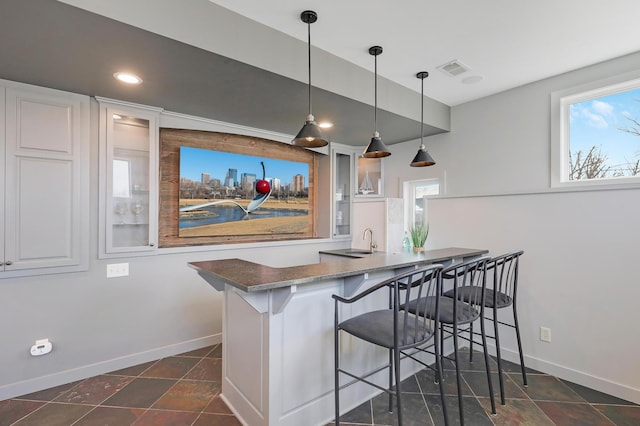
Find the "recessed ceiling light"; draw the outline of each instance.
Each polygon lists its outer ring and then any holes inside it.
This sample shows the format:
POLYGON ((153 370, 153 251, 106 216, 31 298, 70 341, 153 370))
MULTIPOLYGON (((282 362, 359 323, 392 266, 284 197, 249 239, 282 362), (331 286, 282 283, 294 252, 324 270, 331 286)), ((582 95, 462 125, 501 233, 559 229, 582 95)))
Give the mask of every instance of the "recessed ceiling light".
POLYGON ((330 128, 334 126, 333 123, 329 122, 322 122, 318 124, 319 127, 324 128, 330 128))
POLYGON ((117 114, 113 114, 113 119, 118 120, 122 119, 122 116, 121 116, 117 114))
POLYGON ((120 81, 129 84, 141 84, 143 81, 140 77, 134 74, 126 72, 116 72, 114 75, 115 78, 120 81))

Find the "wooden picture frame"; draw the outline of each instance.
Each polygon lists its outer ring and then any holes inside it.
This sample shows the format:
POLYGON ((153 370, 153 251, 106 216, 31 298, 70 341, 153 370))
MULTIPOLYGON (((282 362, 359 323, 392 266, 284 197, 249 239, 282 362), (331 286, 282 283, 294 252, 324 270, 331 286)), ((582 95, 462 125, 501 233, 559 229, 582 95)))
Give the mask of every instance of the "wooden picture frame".
POLYGON ((159 180, 159 248, 219 244, 225 244, 312 238, 317 237, 317 203, 318 195, 317 181, 318 165, 317 154, 303 148, 261 138, 227 133, 180 129, 160 128, 159 180), (309 168, 308 186, 309 214, 305 216, 307 224, 294 233, 280 233, 276 231, 269 234, 252 234, 248 231, 239 232, 235 235, 179 236, 180 155, 180 148, 183 146, 255 156, 259 157, 306 163, 309 168))

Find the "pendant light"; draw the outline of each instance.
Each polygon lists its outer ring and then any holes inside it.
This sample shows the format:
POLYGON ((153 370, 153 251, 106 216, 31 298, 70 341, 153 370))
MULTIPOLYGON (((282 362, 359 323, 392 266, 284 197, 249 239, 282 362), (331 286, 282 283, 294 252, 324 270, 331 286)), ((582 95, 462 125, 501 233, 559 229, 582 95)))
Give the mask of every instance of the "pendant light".
POLYGON ((381 54, 383 50, 381 46, 374 46, 369 49, 369 53, 374 56, 375 66, 375 74, 374 94, 375 98, 374 115, 374 133, 368 146, 362 156, 366 158, 376 158, 385 157, 391 155, 388 149, 383 142, 377 130, 377 56, 381 54))
POLYGON ((303 22, 307 24, 308 28, 308 76, 309 80, 308 89, 309 112, 304 125, 293 140, 292 143, 297 146, 312 148, 325 146, 328 144, 328 140, 324 138, 319 128, 311 111, 311 46, 310 25, 318 20, 316 12, 309 10, 306 11, 302 12, 300 17, 303 22))
POLYGON ((420 139, 421 143, 416 155, 410 164, 410 166, 415 167, 422 167, 435 165, 436 163, 427 151, 423 142, 424 112, 424 79, 428 77, 429 73, 425 71, 416 74, 416 77, 421 80, 422 85, 421 94, 421 132, 420 139))

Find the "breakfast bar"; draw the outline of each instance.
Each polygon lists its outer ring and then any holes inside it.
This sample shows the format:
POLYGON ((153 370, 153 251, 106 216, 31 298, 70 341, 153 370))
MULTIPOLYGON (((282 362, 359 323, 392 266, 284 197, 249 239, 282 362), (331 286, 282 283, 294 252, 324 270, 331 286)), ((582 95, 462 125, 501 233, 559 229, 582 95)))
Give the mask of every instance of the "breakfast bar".
MULTIPOLYGON (((349 296, 395 274, 433 263, 448 264, 486 254, 487 249, 445 248, 416 254, 408 253, 391 254, 344 249, 319 252, 319 263, 277 268, 240 259, 225 259, 188 263, 203 279, 218 291, 224 292, 222 397, 243 422, 250 425, 321 425, 333 420, 333 324, 334 308, 332 294, 349 296)), ((387 355, 384 351, 377 353, 354 339, 340 345, 351 353, 350 359, 357 360, 356 370, 368 371, 384 363, 387 355)), ((353 408, 371 397, 376 389, 355 384, 343 396, 342 406, 346 410, 353 408)), ((364 309, 377 309, 385 307, 386 300, 376 300, 364 309)), ((402 374, 413 374, 408 363, 407 371, 402 374)), ((386 379, 381 374, 379 378, 382 384, 386 379)), ((347 316, 358 312, 341 312, 347 316)))

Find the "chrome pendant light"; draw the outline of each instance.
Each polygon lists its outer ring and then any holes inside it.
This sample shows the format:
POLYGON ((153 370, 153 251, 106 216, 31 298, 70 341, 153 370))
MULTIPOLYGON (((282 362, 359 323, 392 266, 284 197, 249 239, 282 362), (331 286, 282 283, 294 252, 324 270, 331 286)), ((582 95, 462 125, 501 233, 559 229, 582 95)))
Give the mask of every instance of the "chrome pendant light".
POLYGON ((369 144, 364 152, 362 156, 366 158, 376 158, 385 157, 391 155, 388 149, 383 142, 377 129, 377 56, 381 54, 383 50, 381 46, 374 46, 369 49, 369 53, 374 56, 375 64, 375 76, 374 97, 375 95, 374 103, 374 133, 369 144))
POLYGON ((308 73, 309 81, 308 88, 309 112, 304 125, 293 140, 293 145, 312 148, 325 146, 328 144, 328 140, 324 138, 319 128, 311 111, 311 46, 310 25, 318 20, 316 12, 308 10, 301 13, 301 20, 308 25, 308 73))
POLYGON ((422 167, 435 165, 436 163, 427 151, 423 142, 424 113, 424 79, 428 77, 429 73, 425 71, 416 74, 416 77, 421 80, 422 87, 421 92, 421 142, 420 146, 416 155, 410 164, 410 166, 415 167, 422 167))

